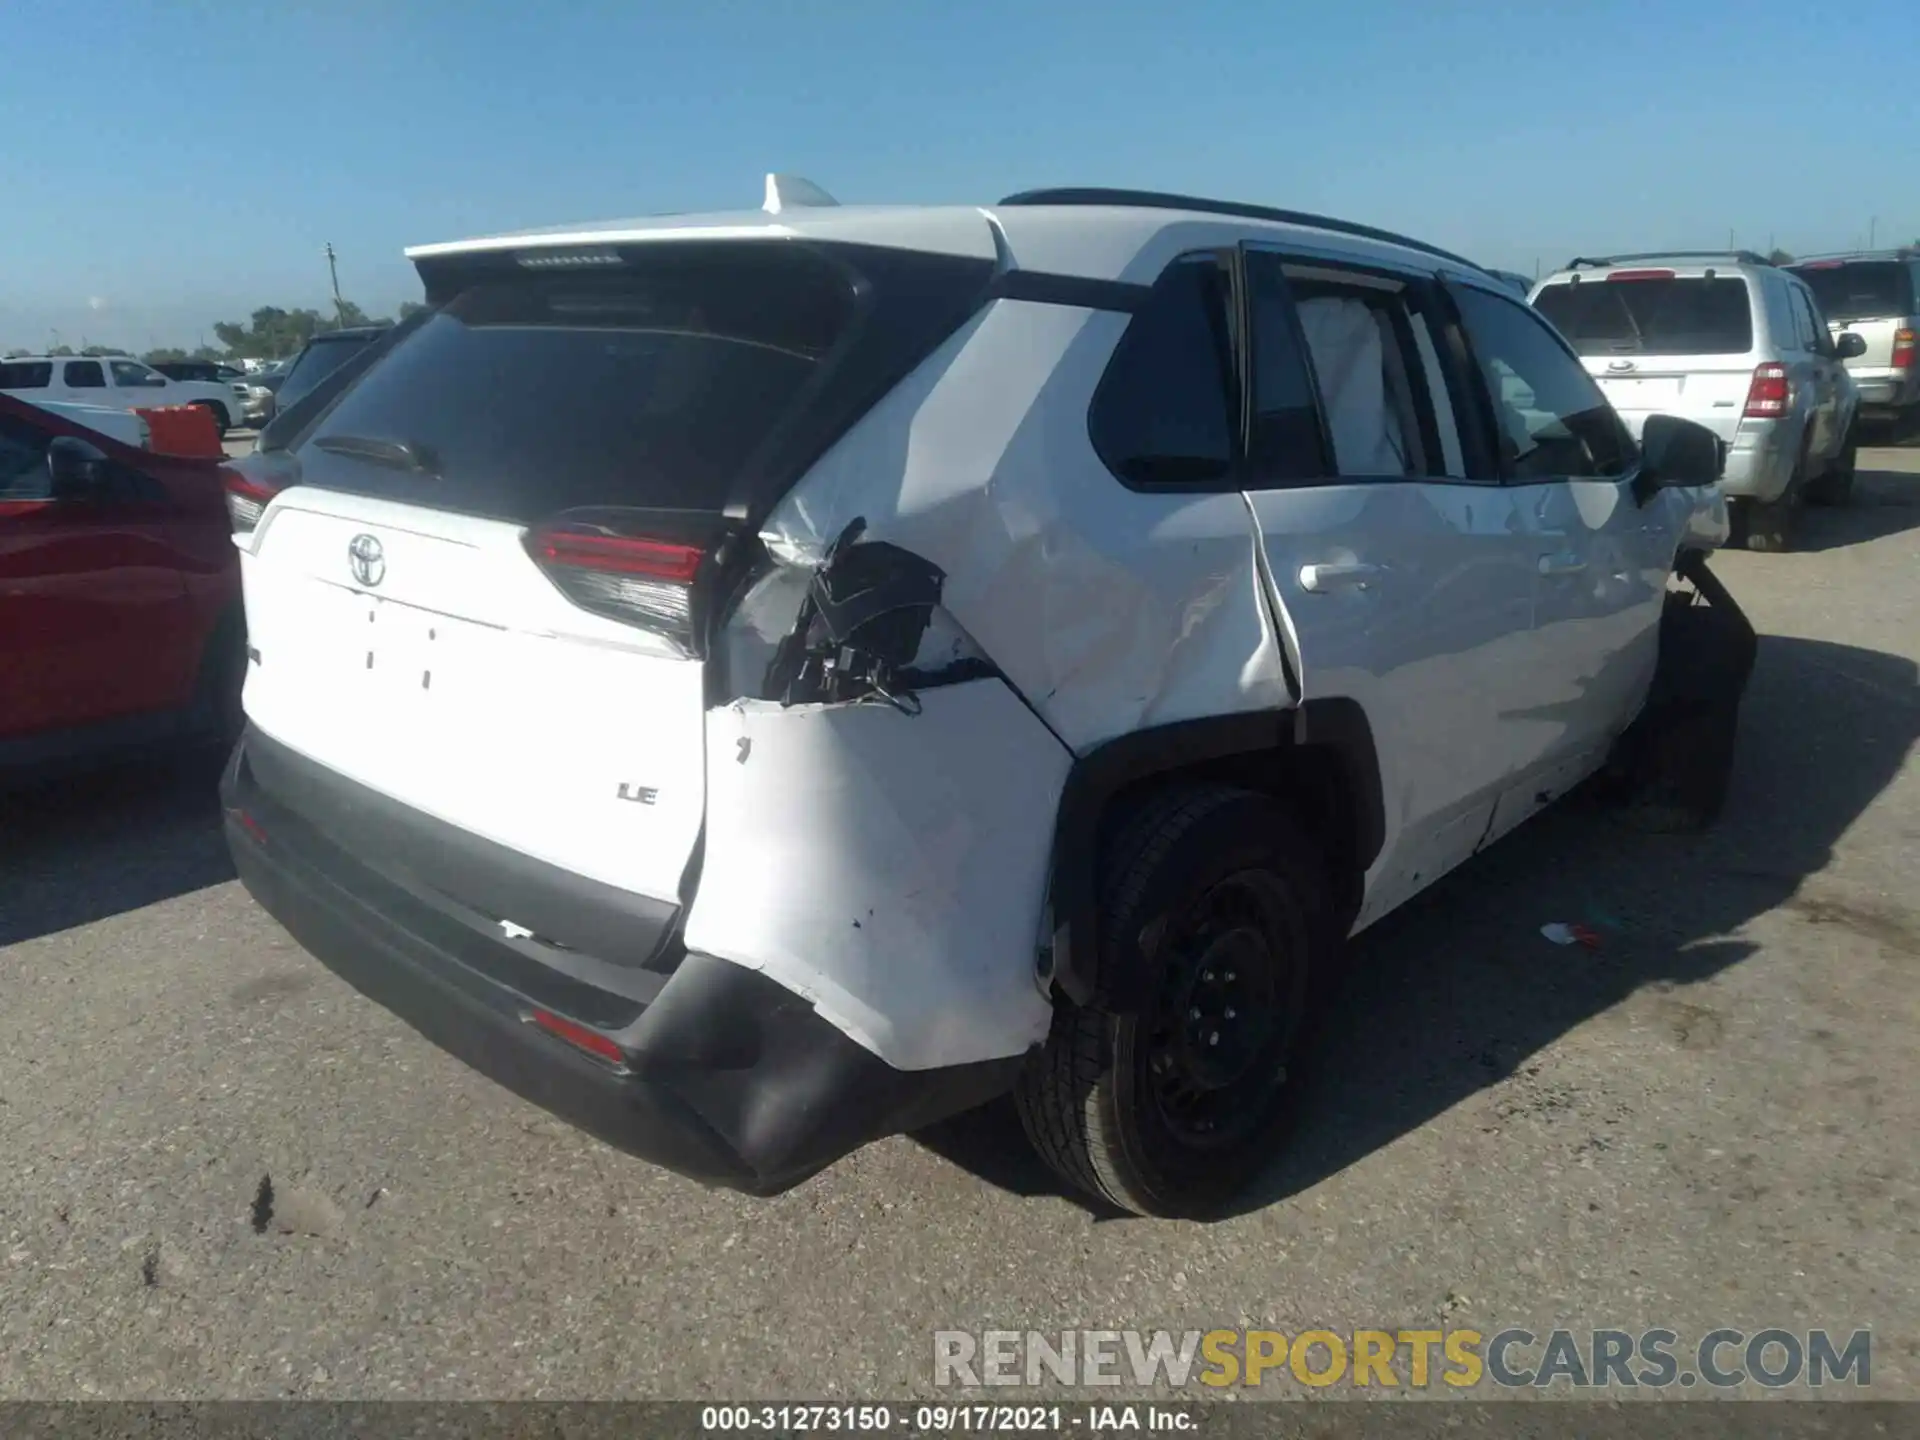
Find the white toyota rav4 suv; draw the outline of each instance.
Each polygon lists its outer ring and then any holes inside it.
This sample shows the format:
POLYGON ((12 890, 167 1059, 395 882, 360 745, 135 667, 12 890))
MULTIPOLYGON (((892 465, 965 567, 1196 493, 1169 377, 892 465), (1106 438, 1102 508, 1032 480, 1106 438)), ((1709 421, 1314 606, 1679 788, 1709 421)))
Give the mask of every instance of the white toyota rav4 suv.
MULTIPOLYGON (((413 249, 430 304, 288 411, 231 482, 251 645, 244 735, 222 784, 231 844, 247 887, 314 955, 476 1068, 614 1143, 685 1174, 763 1194, 790 1187, 862 1144, 1013 1091, 1032 1140, 1067 1179, 1139 1213, 1207 1214, 1269 1160, 1290 1050, 1341 944, 1608 761, 1686 751, 1635 721, 1715 667, 1659 663, 1697 614, 1742 621, 1697 557, 1726 536, 1718 441, 1688 422, 1649 423, 1638 447, 1560 337, 1499 279, 1419 242, 1320 217, 1133 191, 1037 191, 982 208, 841 208, 812 186, 771 178, 763 211, 579 226, 413 249), (1678 564, 1714 604, 1668 586, 1678 564)), ((1720 737, 1751 655, 1725 648, 1720 737)))

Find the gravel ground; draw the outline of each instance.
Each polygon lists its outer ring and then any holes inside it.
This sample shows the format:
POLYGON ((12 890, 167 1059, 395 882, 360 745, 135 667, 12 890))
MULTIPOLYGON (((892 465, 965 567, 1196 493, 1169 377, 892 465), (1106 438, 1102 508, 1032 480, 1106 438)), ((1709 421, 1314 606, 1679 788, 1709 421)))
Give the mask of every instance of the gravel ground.
POLYGON ((1920 799, 1911 753, 1920 725, 1920 450, 1864 452, 1858 505, 1810 515, 1801 554, 1724 556, 1717 567, 1764 632, 1728 815, 1707 838, 1646 838, 1579 809, 1547 815, 1363 939, 1287 1152, 1245 1214, 1212 1227, 1111 1218, 1061 1194, 999 1108, 873 1147, 773 1202, 707 1191, 591 1142, 466 1070, 307 959, 232 881, 204 759, 108 776, 13 802, 0 829, 0 1397, 874 1397, 928 1392, 935 1329, 1129 1327, 1640 1327, 1874 1327, 1873 1390, 1881 1397, 1920 1395, 1920 1111, 1914 1083, 1920 997, 1920 913, 1910 898, 1920 799), (1548 945, 1538 927, 1581 919, 1604 927, 1599 953, 1548 945))

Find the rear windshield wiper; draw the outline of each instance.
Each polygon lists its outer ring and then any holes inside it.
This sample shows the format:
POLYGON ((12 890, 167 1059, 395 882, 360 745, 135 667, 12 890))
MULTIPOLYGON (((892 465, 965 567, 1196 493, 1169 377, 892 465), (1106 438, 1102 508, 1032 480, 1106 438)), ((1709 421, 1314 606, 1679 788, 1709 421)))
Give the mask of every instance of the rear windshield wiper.
POLYGON ((318 449, 435 478, 440 475, 436 457, 429 448, 407 441, 351 435, 326 435, 311 442, 318 449))

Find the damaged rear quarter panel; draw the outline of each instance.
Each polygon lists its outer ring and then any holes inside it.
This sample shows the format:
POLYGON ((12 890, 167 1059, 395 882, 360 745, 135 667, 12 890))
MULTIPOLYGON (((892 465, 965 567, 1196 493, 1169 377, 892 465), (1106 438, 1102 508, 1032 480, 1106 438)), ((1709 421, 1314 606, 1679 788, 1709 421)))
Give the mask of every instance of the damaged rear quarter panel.
POLYGON ((844 436, 770 516, 762 533, 771 551, 790 563, 816 563, 851 520, 863 519, 865 538, 889 541, 930 561, 946 574, 941 605, 1076 754, 1121 733, 1194 717, 1282 707, 1289 703, 1276 633, 1258 572, 1257 535, 1239 492, 1145 494, 1124 488, 1099 459, 1088 435, 1088 413, 1096 387, 1128 318, 1122 314, 1023 301, 995 300, 844 436))
POLYGON ((986 679, 927 689, 917 716, 882 703, 783 706, 743 699, 708 713, 707 858, 685 933, 687 947, 762 972, 813 1004, 822 1016, 896 1069, 917 1070, 1021 1054, 1046 1036, 1052 1010, 1034 979, 1054 816, 1072 757, 1003 682, 986 679))

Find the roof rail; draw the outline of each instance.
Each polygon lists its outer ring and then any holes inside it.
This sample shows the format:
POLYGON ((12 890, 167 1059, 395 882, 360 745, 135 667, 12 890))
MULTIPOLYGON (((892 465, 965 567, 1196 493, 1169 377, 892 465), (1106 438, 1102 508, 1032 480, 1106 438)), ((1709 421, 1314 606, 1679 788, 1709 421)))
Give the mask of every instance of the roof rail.
POLYGON ((1107 206, 1180 210, 1264 220, 1315 228, 1389 243, 1428 254, 1485 274, 1485 267, 1444 249, 1383 229, 1305 212, 1160 192, 1098 187, 1066 187, 1025 191, 1008 196, 997 202, 1003 206, 1107 206))
POLYGON ((1772 263, 1767 257, 1750 250, 1729 250, 1725 251, 1660 251, 1597 257, 1574 257, 1562 269, 1592 268, 1631 262, 1642 262, 1654 260, 1724 260, 1743 264, 1768 265, 1772 263))

